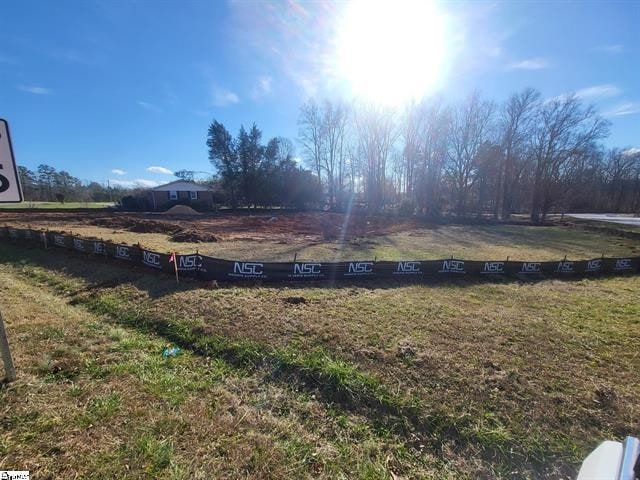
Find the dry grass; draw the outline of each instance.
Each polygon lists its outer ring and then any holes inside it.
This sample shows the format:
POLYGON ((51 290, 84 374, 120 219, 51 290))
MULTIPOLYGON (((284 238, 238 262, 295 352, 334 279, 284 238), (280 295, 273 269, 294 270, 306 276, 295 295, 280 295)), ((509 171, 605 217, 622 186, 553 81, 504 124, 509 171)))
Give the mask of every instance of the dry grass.
MULTIPOLYGON (((617 438, 640 431, 640 386, 636 380, 640 363, 635 346, 640 330, 640 276, 560 282, 478 284, 468 282, 390 287, 373 284, 333 288, 299 287, 236 287, 208 290, 197 283, 186 282, 177 290, 170 278, 124 269, 109 263, 68 261, 72 256, 47 257, 40 251, 22 251, 9 246, 1 259, 13 263, 7 274, 21 276, 37 286, 49 285, 75 302, 110 306, 108 311, 131 321, 169 322, 187 337, 219 335, 232 345, 253 345, 265 360, 257 369, 242 370, 262 398, 271 391, 288 392, 274 370, 291 356, 304 359, 312 352, 323 352, 329 360, 317 367, 339 378, 360 372, 380 381, 391 394, 389 402, 414 405, 405 419, 409 429, 401 428, 368 410, 335 405, 331 397, 320 395, 310 403, 319 411, 306 420, 304 412, 288 418, 287 431, 313 430, 339 412, 338 418, 358 418, 362 427, 377 432, 364 444, 389 456, 388 471, 379 452, 373 466, 364 473, 362 455, 354 437, 340 444, 342 462, 336 471, 325 462, 317 475, 348 472, 348 477, 379 478, 390 477, 389 469, 408 477, 461 477, 465 471, 473 478, 572 478, 579 459, 604 438, 617 438), (388 437, 401 442, 394 451, 384 439, 388 437), (303 298, 302 302, 292 303, 289 298, 303 298), (21 257, 30 263, 19 265, 21 257)), ((491 249, 505 235, 504 230, 486 231, 472 227, 449 237, 491 249)), ((539 242, 559 248, 567 234, 563 231, 555 237, 536 240, 537 229, 530 234, 526 256, 544 251, 539 242)), ((571 250, 602 248, 605 237, 587 234, 570 236, 571 250)), ((283 469, 284 457, 274 455, 269 473, 292 475, 283 469)), ((332 429, 325 448, 331 450, 343 435, 332 429)), ((295 472, 297 477, 317 474, 309 465, 295 472)), ((308 398, 316 386, 297 386, 308 398)), ((253 438, 253 429, 262 427, 249 424, 243 437, 253 438)), ((265 476, 263 471, 244 473, 250 477, 265 476)), ((222 389, 241 380, 224 380, 222 389)), ((344 388, 334 382, 330 388, 344 388)))
POLYGON ((6 319, 19 379, 14 383, 0 388, 0 469, 28 469, 35 478, 390 478, 393 471, 413 477, 426 477, 448 471, 437 458, 412 452, 397 436, 378 431, 367 419, 316 400, 309 393, 263 379, 262 373, 238 370, 219 358, 204 358, 187 351, 175 358, 165 359, 161 355, 166 339, 120 326, 107 316, 98 316, 69 303, 68 293, 83 282, 70 283, 67 290, 50 290, 16 275, 16 269, 0 266, 0 306, 6 319))

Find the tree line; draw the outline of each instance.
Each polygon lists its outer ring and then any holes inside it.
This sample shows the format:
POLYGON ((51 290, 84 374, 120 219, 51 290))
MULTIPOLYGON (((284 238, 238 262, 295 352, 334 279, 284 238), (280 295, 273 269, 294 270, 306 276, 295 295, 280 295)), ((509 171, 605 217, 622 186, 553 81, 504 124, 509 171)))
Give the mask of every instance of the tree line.
POLYGON ((68 201, 77 202, 106 202, 115 201, 122 197, 128 190, 101 185, 97 182, 84 183, 78 178, 63 170, 59 171, 53 167, 46 164, 40 164, 35 172, 23 166, 17 166, 24 197, 26 201, 64 202, 68 201))
POLYGON ((351 202, 358 202, 372 212, 398 210, 404 213, 434 216, 446 214, 490 216, 506 218, 515 213, 528 213, 533 221, 540 222, 552 211, 591 211, 640 212, 640 150, 605 149, 600 142, 609 135, 609 124, 592 106, 586 105, 574 94, 543 100, 536 90, 526 89, 512 95, 501 105, 474 92, 461 102, 447 103, 441 98, 431 98, 410 105, 401 112, 369 104, 339 101, 309 101, 301 107, 299 121, 299 139, 307 164, 322 184, 325 201, 330 208, 342 210, 351 202))

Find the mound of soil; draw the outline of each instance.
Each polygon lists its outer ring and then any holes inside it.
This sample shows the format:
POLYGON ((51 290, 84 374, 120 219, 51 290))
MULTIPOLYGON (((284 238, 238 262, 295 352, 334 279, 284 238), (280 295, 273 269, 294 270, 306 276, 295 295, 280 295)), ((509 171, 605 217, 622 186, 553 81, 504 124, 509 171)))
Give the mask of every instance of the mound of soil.
POLYGON ((179 242, 198 243, 213 242, 217 242, 219 239, 214 235, 208 232, 191 229, 185 229, 173 233, 170 237, 172 241, 179 242))
POLYGON ((95 225, 115 229, 122 229, 140 233, 163 233, 172 234, 181 230, 183 230, 179 226, 171 223, 123 216, 124 217, 112 217, 92 219, 89 223, 95 225))
POLYGON ((201 214, 189 206, 183 205, 176 205, 161 214, 166 215, 199 215, 201 214))

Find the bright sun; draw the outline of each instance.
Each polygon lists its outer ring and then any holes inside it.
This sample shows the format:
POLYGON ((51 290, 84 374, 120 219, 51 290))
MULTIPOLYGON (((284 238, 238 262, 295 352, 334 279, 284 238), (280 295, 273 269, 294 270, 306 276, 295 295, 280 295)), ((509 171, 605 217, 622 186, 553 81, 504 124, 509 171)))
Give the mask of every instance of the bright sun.
POLYGON ((445 53, 445 19, 438 12, 434 3, 428 0, 355 0, 346 6, 338 31, 337 46, 337 75, 347 81, 354 95, 381 104, 396 106, 421 97, 435 88, 441 77, 445 53))

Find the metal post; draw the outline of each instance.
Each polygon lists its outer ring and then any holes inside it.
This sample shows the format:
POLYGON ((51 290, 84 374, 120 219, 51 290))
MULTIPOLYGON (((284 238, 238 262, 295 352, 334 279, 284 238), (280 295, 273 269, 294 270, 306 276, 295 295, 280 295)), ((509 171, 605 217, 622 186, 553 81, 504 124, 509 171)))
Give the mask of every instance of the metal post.
POLYGON ((16 375, 10 351, 5 329, 4 322, 0 311, 0 353, 2 357, 4 365, 6 381, 11 382, 16 379, 16 375))

